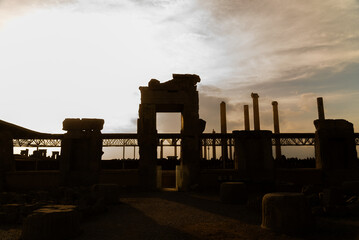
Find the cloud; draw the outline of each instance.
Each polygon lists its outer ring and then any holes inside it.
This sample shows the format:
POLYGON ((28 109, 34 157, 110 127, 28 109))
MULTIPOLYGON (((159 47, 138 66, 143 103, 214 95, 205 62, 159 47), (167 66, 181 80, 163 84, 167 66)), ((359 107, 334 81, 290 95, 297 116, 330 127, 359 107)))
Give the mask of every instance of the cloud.
POLYGON ((227 76, 225 83, 235 84, 241 82, 258 83, 272 81, 288 80, 287 72, 291 73, 290 79, 296 79, 306 77, 301 69, 306 69, 311 72, 330 67, 334 68, 339 64, 355 62, 359 61, 358 41, 359 29, 358 1, 311 1, 310 3, 301 1, 293 1, 285 4, 281 1, 203 1, 203 5, 211 11, 212 15, 216 20, 218 35, 226 35, 226 57, 232 59, 232 74, 235 78, 227 76))
MULTIPOLYGON (((359 54, 359 18, 357 1, 293 1, 283 4, 283 1, 221 1, 217 0, 179 1, 160 0, 156 1, 76 0, 61 1, 57 0, 34 0, 22 1, 2 0, 0 4, 0 78, 5 79, 4 88, 10 89, 0 97, 1 103, 14 98, 11 106, 2 103, 3 118, 25 124, 41 119, 44 123, 26 126, 41 131, 56 131, 65 117, 100 117, 105 119, 108 131, 135 131, 139 97, 138 86, 145 85, 152 77, 164 81, 170 79, 172 73, 198 73, 202 80, 198 87, 200 94, 200 116, 207 121, 206 132, 219 131, 219 103, 224 100, 227 104, 228 131, 243 128, 243 104, 251 104, 250 92, 258 92, 260 96, 261 122, 262 129, 272 129, 271 101, 279 100, 281 131, 313 131, 312 121, 316 118, 316 96, 324 96, 329 116, 347 116, 356 121, 359 117, 345 115, 344 110, 351 113, 355 112, 348 98, 357 85, 359 54), (33 106, 23 110, 23 103, 30 100, 33 106), (34 120, 24 120, 22 113, 34 120), (336 110, 329 106, 337 106, 336 110)), ((163 124, 171 122, 163 119, 163 124)))

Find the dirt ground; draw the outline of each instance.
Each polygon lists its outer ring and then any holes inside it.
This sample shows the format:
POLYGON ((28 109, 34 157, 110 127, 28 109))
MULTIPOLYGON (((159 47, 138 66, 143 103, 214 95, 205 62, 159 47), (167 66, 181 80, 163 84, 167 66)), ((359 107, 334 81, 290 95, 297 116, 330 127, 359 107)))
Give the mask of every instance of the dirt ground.
POLYGON ((277 234, 261 228, 261 213, 255 210, 249 209, 245 206, 221 203, 218 196, 214 195, 190 193, 172 192, 155 192, 157 193, 135 194, 130 194, 121 198, 121 204, 111 207, 107 213, 96 218, 88 221, 83 224, 84 233, 76 239, 86 240, 97 239, 217 239, 313 239, 359 239, 359 219, 348 220, 323 218, 317 219, 317 226, 314 232, 297 236, 290 236, 282 234, 277 234))
MULTIPOLYGON (((220 202, 218 196, 206 194, 174 192, 154 192, 152 193, 135 193, 122 195, 118 205, 110 206, 106 213, 83 220, 82 228, 83 233, 75 239, 82 240, 139 239, 209 239, 280 239, 337 239, 359 239, 359 219, 316 218, 316 227, 313 232, 295 236, 275 233, 260 228, 261 216, 259 212, 242 205, 224 204, 220 202)), ((6 240, 19 239, 21 232, 21 226, 0 227, 0 240, 6 240)))

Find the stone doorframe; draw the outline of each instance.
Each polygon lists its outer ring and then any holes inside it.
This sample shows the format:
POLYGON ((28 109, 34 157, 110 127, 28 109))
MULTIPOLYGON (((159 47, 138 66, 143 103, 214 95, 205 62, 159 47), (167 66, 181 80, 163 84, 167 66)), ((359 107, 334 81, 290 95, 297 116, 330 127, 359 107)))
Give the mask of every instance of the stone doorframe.
POLYGON ((150 80, 147 87, 140 87, 141 95, 141 103, 139 107, 138 131, 138 140, 140 157, 139 170, 141 185, 148 189, 156 189, 157 172, 156 169, 158 139, 156 125, 156 113, 161 112, 181 112, 181 175, 177 181, 177 186, 180 191, 185 191, 199 183, 198 182, 200 167, 200 140, 199 136, 204 130, 205 122, 199 119, 199 104, 197 87, 196 85, 200 80, 199 76, 187 74, 173 74, 173 79, 166 82, 162 83, 155 79, 150 80))

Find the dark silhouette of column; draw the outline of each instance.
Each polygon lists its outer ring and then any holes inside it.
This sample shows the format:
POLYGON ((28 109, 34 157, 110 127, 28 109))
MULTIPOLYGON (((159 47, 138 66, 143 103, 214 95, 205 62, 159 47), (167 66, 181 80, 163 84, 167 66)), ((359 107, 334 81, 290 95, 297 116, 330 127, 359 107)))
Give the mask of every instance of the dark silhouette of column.
POLYGON ((98 183, 101 169, 102 145, 102 136, 101 131, 104 124, 104 119, 65 119, 63 122, 63 130, 67 131, 64 136, 61 142, 61 152, 60 171, 63 184, 72 186, 81 185, 89 186, 98 183))
POLYGON ((358 164, 353 124, 343 119, 319 119, 314 121, 315 129, 316 127, 315 138, 315 146, 316 168, 324 170, 324 180, 326 184, 337 184, 343 181, 350 181, 353 176, 357 176, 359 167, 358 164))
MULTIPOLYGON (((274 129, 274 133, 278 133, 280 132, 279 125, 279 120, 278 107, 278 103, 277 101, 273 101, 272 103, 273 109, 273 117, 274 129)), ((275 140, 275 147, 276 159, 279 159, 281 156, 281 149, 280 140, 281 139, 277 138, 275 140)))
MULTIPOLYGON (((226 115, 226 106, 225 102, 222 101, 220 105, 220 109, 221 125, 221 134, 226 134, 227 132, 226 115)), ((228 158, 227 141, 225 137, 223 136, 221 140, 222 146, 222 154, 223 168, 226 168, 226 163, 228 158)))
POLYGON ((258 101, 259 95, 256 93, 252 93, 251 96, 253 100, 253 108, 254 124, 254 130, 260 130, 260 125, 259 110, 259 106, 258 101))
POLYGON ((220 109, 221 125, 221 133, 223 134, 227 133, 226 115, 226 104, 223 100, 220 105, 220 109))
POLYGON ((235 146, 235 169, 238 169, 239 177, 245 179, 249 179, 255 182, 263 182, 270 183, 274 178, 274 166, 272 150, 272 131, 266 131, 262 130, 260 131, 233 131, 234 142, 235 146))
POLYGON ((318 115, 318 119, 320 120, 324 120, 325 119, 324 110, 323 98, 322 97, 318 97, 317 100, 318 115))
POLYGON ((245 130, 248 131, 250 130, 250 126, 249 115, 249 107, 248 105, 244 105, 244 120, 245 130))

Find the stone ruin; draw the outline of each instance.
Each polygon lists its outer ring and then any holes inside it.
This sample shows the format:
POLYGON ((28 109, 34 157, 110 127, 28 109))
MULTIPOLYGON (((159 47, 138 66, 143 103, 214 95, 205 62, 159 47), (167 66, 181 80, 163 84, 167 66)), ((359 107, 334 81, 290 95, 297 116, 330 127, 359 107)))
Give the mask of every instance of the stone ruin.
MULTIPOLYGON (((283 232, 294 232, 310 229, 313 225, 313 215, 332 214, 359 209, 359 191, 358 164, 353 124, 341 119, 324 119, 323 101, 318 98, 319 119, 314 121, 315 129, 315 143, 316 169, 304 173, 309 181, 300 193, 289 185, 280 185, 281 172, 275 168, 272 150, 272 132, 260 129, 258 94, 252 93, 254 112, 254 131, 250 131, 248 105, 244 107, 245 130, 232 132, 234 143, 234 169, 219 174, 230 175, 231 178, 223 182, 219 190, 221 200, 225 203, 235 203, 253 206, 262 212, 262 228, 283 232)), ((19 222, 26 217, 32 218, 39 222, 49 219, 69 219, 62 222, 74 222, 68 228, 71 233, 71 226, 76 226, 78 219, 78 212, 86 216, 103 211, 106 205, 118 202, 118 184, 104 184, 100 182, 102 147, 102 128, 105 121, 101 119, 65 119, 62 129, 68 132, 63 135, 61 146, 59 182, 60 187, 44 194, 37 192, 26 195, 1 193, 0 198, 0 221, 14 223, 19 222)), ((181 112, 181 159, 176 184, 179 191, 194 190, 197 186, 206 184, 208 179, 201 171, 200 166, 201 150, 200 137, 205 127, 205 121, 199 118, 199 105, 197 85, 200 81, 199 75, 173 74, 173 79, 163 83, 153 78, 146 86, 140 87, 141 97, 138 122, 138 142, 140 150, 140 159, 138 172, 139 186, 147 190, 156 190, 158 181, 157 158, 158 140, 156 122, 156 114, 160 112, 181 112)), ((13 147, 12 138, 20 136, 25 138, 39 134, 9 125, 0 125, 0 187, 6 188, 7 173, 13 171, 13 147)), ((24 221, 24 239, 39 235, 29 221, 24 221)), ((278 103, 273 102, 275 133, 279 134, 278 103)), ((48 225, 45 230, 38 229, 48 237, 47 233, 59 231, 56 227, 48 225)), ((276 157, 281 155, 279 139, 275 139, 276 157)), ((225 105, 221 103, 221 118, 225 122, 225 105)), ((226 125, 222 123, 222 133, 226 134, 226 125)), ((228 152, 222 151, 223 155, 227 156, 228 152)), ((217 179, 218 173, 212 174, 217 179)), ((72 232, 80 231, 77 227, 72 232)))
POLYGON ((199 107, 198 92, 196 89, 196 85, 200 80, 199 76, 186 74, 185 75, 177 74, 173 74, 173 80, 162 83, 155 79, 153 79, 149 82, 147 87, 140 87, 141 95, 141 103, 139 107, 138 132, 138 139, 140 150, 140 165, 139 170, 141 185, 151 189, 156 189, 157 170, 156 165, 158 138, 157 140, 156 117, 156 113, 161 112, 177 112, 181 113, 181 137, 182 141, 181 154, 182 158, 180 168, 180 177, 177 183, 179 190, 189 190, 191 186, 195 186, 198 182, 200 170, 199 159, 200 161, 200 140, 199 136, 204 130, 205 122, 199 119, 199 107))

